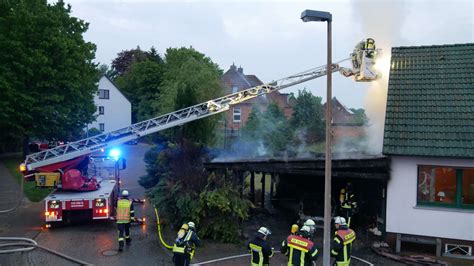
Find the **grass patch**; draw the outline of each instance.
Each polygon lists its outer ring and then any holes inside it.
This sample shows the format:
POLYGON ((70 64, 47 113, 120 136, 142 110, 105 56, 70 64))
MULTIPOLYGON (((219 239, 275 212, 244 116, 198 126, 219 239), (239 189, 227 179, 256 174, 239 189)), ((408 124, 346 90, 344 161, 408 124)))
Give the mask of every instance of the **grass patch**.
MULTIPOLYGON (((47 195, 51 193, 51 189, 40 188, 36 188, 34 182, 26 182, 25 180, 23 191, 24 195, 32 202, 38 202, 43 200, 47 195)), ((19 185, 23 176, 19 170, 19 166, 23 160, 19 155, 15 157, 10 157, 1 159, 1 161, 5 166, 18 183, 19 185)))

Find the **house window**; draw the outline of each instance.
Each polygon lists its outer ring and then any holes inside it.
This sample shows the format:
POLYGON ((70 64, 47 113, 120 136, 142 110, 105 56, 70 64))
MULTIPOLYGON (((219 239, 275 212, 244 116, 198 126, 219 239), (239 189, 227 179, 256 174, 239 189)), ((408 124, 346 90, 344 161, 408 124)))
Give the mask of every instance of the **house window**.
POLYGON ((99 115, 103 115, 104 113, 104 108, 105 110, 104 106, 99 106, 99 115))
POLYGON ((240 123, 241 121, 241 108, 239 107, 234 107, 233 110, 233 122, 236 123, 240 123))
POLYGON ((101 132, 105 131, 105 124, 103 123, 99 123, 99 127, 100 131, 103 131, 101 132))
POLYGON ((474 209, 474 168, 460 168, 440 166, 418 166, 418 177, 417 200, 418 205, 447 207, 460 208, 465 208, 474 209))
POLYGON ((109 99, 109 90, 99 89, 99 99, 109 99))
POLYGON ((234 93, 238 92, 238 87, 237 86, 233 86, 232 89, 232 93, 234 93))

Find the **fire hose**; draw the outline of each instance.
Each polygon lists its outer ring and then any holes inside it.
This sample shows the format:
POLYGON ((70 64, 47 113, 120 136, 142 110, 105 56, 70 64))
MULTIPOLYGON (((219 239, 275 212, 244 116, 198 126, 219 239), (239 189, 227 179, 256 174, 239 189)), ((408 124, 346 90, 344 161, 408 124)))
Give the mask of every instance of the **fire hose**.
POLYGON ((154 208, 157 220, 158 235, 159 235, 160 240, 164 247, 169 248, 167 249, 172 249, 173 247, 165 242, 162 236, 161 225, 157 209, 156 207, 154 208))
POLYGON ((0 244, 0 254, 11 253, 19 252, 30 251, 36 248, 39 248, 70 261, 71 261, 80 265, 93 265, 91 264, 77 259, 51 249, 37 244, 33 239, 17 237, 0 237, 0 241, 20 241, 31 242, 29 243, 12 243, 0 244), (3 249, 9 247, 18 247, 11 249, 3 249))
MULTIPOLYGON (((250 254, 244 254, 240 255, 237 255, 225 257, 207 261, 194 264, 190 264, 195 266, 199 265, 203 265, 211 263, 219 262, 220 261, 229 260, 242 257, 250 256, 250 254)), ((158 234, 161 242, 163 246, 169 249, 172 249, 172 246, 166 243, 163 238, 162 236, 161 225, 157 208, 154 208, 157 221, 158 234)), ((362 259, 355 256, 351 256, 351 258, 358 260, 370 266, 373 266, 374 264, 362 259)), ((275 253, 279 253, 279 251, 275 251, 275 253)))
MULTIPOLYGON (((220 258, 203 262, 192 264, 190 265, 193 266, 205 265, 207 264, 214 263, 222 261, 234 259, 244 257, 250 256, 252 254, 240 254, 242 255, 237 255, 220 258)), ((355 256, 351 256, 351 258, 355 259, 367 264, 367 265, 371 266, 375 265, 370 262, 362 259, 355 256)), ((275 251, 275 253, 279 253, 279 251, 275 251)), ((312 265, 316 265, 314 261, 312 265)))

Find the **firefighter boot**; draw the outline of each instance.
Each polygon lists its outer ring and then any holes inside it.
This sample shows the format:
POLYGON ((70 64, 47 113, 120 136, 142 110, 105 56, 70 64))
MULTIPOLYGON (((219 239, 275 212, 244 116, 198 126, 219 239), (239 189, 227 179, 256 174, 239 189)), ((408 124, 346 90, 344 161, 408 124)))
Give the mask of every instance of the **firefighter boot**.
POLYGON ((124 242, 122 241, 119 242, 119 247, 118 251, 121 252, 123 251, 124 242))
POLYGON ((126 239, 126 243, 127 245, 131 245, 131 243, 132 239, 129 237, 127 238, 126 239))

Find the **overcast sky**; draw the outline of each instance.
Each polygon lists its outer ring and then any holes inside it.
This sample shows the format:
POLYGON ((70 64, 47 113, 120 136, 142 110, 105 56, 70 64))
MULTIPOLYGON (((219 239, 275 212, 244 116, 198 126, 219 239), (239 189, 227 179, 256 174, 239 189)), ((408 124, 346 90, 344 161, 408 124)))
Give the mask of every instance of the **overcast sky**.
MULTIPOLYGON (((85 39, 97 44, 96 62, 110 64, 119 51, 135 48, 138 44, 144 51, 153 46, 163 55, 167 47, 192 47, 208 56, 225 71, 233 63, 244 68, 244 74, 253 74, 266 82, 325 64, 326 60, 326 25, 322 23, 303 23, 300 19, 301 12, 306 9, 324 10, 333 13, 333 61, 347 58, 356 43, 366 37, 373 37, 381 48, 388 50, 394 46, 414 46, 473 42, 474 30, 473 20, 474 8, 471 0, 437 1, 432 0, 388 1, 379 0, 367 1, 265 1, 149 1, 64 0, 72 5, 73 15, 91 23, 85 39)), ((335 73, 333 80, 333 94, 346 106, 359 108, 364 106, 368 91, 368 83, 356 83, 335 73)), ((319 79, 284 91, 294 92, 305 87, 324 99, 326 78, 319 79)))

